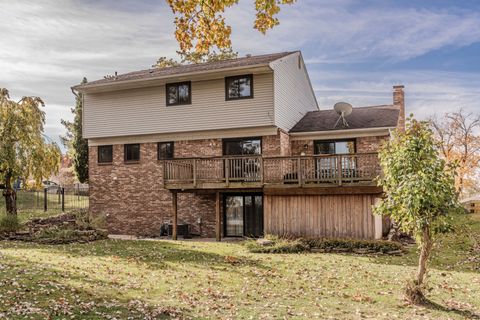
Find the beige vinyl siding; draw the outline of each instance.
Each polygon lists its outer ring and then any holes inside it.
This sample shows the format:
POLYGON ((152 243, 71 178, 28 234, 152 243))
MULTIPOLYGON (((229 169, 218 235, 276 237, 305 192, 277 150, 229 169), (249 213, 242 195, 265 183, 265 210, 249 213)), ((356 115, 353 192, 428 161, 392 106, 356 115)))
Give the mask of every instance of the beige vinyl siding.
POLYGON ((192 82, 192 105, 166 106, 165 86, 161 86, 97 93, 88 93, 84 95, 84 138, 93 138, 168 133, 208 130, 269 126, 274 125, 273 94, 273 74, 269 73, 255 74, 253 78, 254 88, 254 99, 248 99, 225 101, 225 83, 224 78, 192 82))
POLYGON ((274 87, 275 121, 275 125, 288 132, 308 111, 318 110, 318 106, 308 75, 306 68, 300 53, 297 52, 275 61, 270 64, 274 72, 274 87), (299 66, 299 58, 300 60, 300 69, 299 66))

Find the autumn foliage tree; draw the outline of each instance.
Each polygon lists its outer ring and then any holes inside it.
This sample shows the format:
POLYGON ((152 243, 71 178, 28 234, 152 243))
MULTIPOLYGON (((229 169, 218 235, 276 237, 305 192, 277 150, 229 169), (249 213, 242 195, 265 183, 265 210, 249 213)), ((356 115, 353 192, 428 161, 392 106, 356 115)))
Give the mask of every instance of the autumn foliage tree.
MULTIPOLYGON (((195 53, 203 55, 209 53, 216 48, 221 52, 232 47, 231 38, 232 29, 226 22, 223 14, 225 10, 238 4, 239 0, 166 0, 173 12, 175 16, 174 22, 176 27, 175 36, 179 44, 181 54, 195 53)), ((253 25, 254 28, 264 34, 270 29, 279 24, 279 20, 276 16, 280 11, 282 5, 291 4, 297 0, 254 0, 256 15, 253 25)))
MULTIPOLYGON (((239 54, 232 49, 231 35, 232 29, 227 23, 223 15, 226 9, 234 6, 238 4, 239 0, 166 0, 175 16, 174 23, 176 28, 175 33, 175 38, 179 44, 180 50, 176 52, 180 58, 179 60, 165 57, 160 57, 152 67, 157 68, 162 68, 173 67, 186 64, 210 62, 236 58, 239 54)), ((293 4, 297 0, 254 0, 256 15, 253 24, 253 28, 264 34, 280 23, 277 17, 282 5, 293 4)))
POLYGON ((4 186, 3 195, 5 199, 7 214, 16 215, 17 211, 16 202, 16 192, 11 185, 20 177, 33 179, 37 184, 41 183, 42 179, 49 176, 57 171, 60 159, 60 151, 58 147, 55 143, 47 143, 44 138, 43 134, 45 119, 45 113, 41 109, 44 105, 43 101, 37 97, 24 97, 17 102, 10 99, 8 90, 0 87, 0 181, 4 186))
POLYGON ((396 132, 380 151, 379 156, 383 173, 380 182, 384 190, 384 196, 375 208, 375 213, 392 217, 398 223, 401 230, 412 234, 416 237, 420 252, 418 270, 415 280, 407 286, 407 298, 414 303, 421 303, 425 301, 424 292, 424 280, 427 269, 427 264, 437 235, 449 230, 451 215, 460 209, 455 188, 455 169, 453 165, 446 162, 440 155, 438 145, 428 122, 414 120, 411 116, 407 121, 406 132, 396 132))
POLYGON ((480 162, 480 115, 460 109, 456 112, 446 113, 442 118, 434 117, 430 119, 437 140, 439 141, 441 154, 448 163, 458 163, 456 182, 457 192, 462 193, 474 189, 478 181, 480 162))
POLYGON ((178 51, 177 52, 180 58, 179 60, 173 59, 175 58, 160 57, 157 61, 152 67, 161 69, 162 68, 174 67, 189 64, 201 63, 212 62, 231 59, 237 58, 238 54, 239 53, 235 52, 231 49, 226 49, 219 52, 214 51, 207 53, 199 53, 195 52, 185 53, 178 51))

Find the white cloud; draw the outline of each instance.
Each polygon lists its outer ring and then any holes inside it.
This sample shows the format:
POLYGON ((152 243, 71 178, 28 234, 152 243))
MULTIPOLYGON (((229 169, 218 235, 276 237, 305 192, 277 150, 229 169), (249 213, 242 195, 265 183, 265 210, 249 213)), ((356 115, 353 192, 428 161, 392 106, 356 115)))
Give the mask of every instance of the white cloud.
MULTIPOLYGON (((281 24, 263 36, 253 29, 253 1, 241 0, 239 6, 227 10, 226 16, 233 29, 234 48, 242 53, 256 54, 279 51, 302 49, 322 108, 328 108, 337 100, 347 100, 359 105, 391 103, 391 85, 402 82, 406 85, 408 109, 421 116, 461 106, 480 109, 479 74, 406 71, 400 72, 344 71, 346 66, 371 60, 386 64, 392 61, 407 60, 446 46, 460 47, 480 41, 480 13, 457 9, 447 10, 432 10, 395 7, 389 7, 383 2, 377 6, 358 5, 359 1, 302 0, 291 6, 284 7, 280 15, 281 24)), ((173 15, 163 0, 151 1, 24 0, 20 1, 0 0, 0 87, 7 87, 13 96, 40 95, 47 104, 47 134, 55 139, 63 130, 59 119, 71 118, 70 107, 75 102, 69 88, 86 76, 92 81, 117 71, 121 73, 150 67, 160 55, 173 56, 177 47, 173 34, 173 15)))
POLYGON ((464 46, 480 41, 480 12, 455 9, 446 10, 420 9, 405 7, 387 7, 380 1, 373 5, 361 4, 357 1, 302 0, 291 6, 283 7, 280 16, 280 25, 270 31, 266 37, 253 30, 253 11, 251 1, 240 2, 240 7, 226 13, 234 27, 233 36, 234 42, 241 51, 251 51, 253 43, 255 50, 268 51, 275 49, 290 49, 307 48, 310 62, 331 63, 359 61, 373 57, 397 61, 413 58, 446 46, 464 46))
POLYGON ((321 109, 331 109, 334 103, 343 100, 350 102, 355 106, 361 106, 392 103, 392 86, 398 84, 405 84, 407 113, 413 113, 417 117, 422 119, 437 114, 454 111, 460 108, 480 113, 480 78, 477 74, 461 72, 423 71, 399 71, 388 74, 384 72, 364 72, 360 73, 344 72, 337 72, 334 76, 328 77, 329 72, 318 70, 314 73, 327 75, 320 81, 316 82, 315 89, 321 109))
POLYGON ((149 68, 160 55, 170 55, 175 52, 177 45, 173 37, 172 14, 165 5, 159 5, 153 10, 116 10, 110 7, 88 4, 84 1, 64 0, 60 2, 55 0, 35 1, 31 0, 17 1, 0 0, 0 27, 2 39, 0 43, 0 87, 7 87, 14 98, 26 95, 37 95, 43 98, 46 103, 47 121, 45 133, 58 141, 58 134, 64 130, 60 124, 60 118, 71 119, 70 106, 74 104, 74 98, 69 87, 76 84, 85 76, 93 80, 115 72, 126 72, 142 68, 149 68))

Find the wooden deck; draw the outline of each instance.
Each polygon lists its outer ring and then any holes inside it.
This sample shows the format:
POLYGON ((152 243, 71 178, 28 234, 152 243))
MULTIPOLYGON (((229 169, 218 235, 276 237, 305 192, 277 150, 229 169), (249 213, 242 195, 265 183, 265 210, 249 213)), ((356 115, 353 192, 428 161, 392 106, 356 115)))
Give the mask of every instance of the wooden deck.
POLYGON ((358 154, 326 155, 286 157, 238 156, 203 158, 188 158, 165 160, 164 165, 164 180, 165 188, 173 190, 210 190, 233 189, 282 189, 345 187, 369 187, 376 186, 375 178, 381 173, 377 153, 362 153, 358 154))

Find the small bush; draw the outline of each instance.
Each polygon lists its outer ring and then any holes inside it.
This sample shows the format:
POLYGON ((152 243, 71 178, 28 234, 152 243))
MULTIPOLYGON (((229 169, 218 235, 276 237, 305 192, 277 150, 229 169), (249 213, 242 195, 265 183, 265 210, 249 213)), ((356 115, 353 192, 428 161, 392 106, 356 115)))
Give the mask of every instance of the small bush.
POLYGON ((264 237, 268 240, 272 241, 272 243, 268 245, 263 245, 254 240, 247 241, 245 245, 250 252, 257 253, 294 253, 305 252, 309 250, 307 246, 298 239, 287 239, 274 236, 268 236, 264 237))
POLYGON ((335 239, 309 238, 305 238, 300 240, 310 248, 323 250, 327 252, 333 252, 337 251, 348 252, 353 252, 357 251, 362 250, 381 253, 385 253, 402 250, 403 248, 401 244, 394 242, 379 240, 366 240, 344 239, 335 239))
POLYGON ((21 225, 17 216, 8 214, 3 216, 0 219, 0 233, 10 233, 19 230, 21 225))
POLYGON ((52 227, 50 228, 44 229, 35 234, 35 238, 38 239, 45 239, 66 240, 73 240, 77 238, 79 234, 75 231, 77 230, 69 229, 61 229, 56 227, 52 227))
POLYGON ((92 216, 91 214, 90 217, 90 224, 92 228, 99 230, 105 230, 106 228, 106 215, 102 213, 103 214, 99 214, 92 216))
POLYGON ((105 239, 107 235, 100 231, 96 230, 80 230, 64 228, 55 227, 51 227, 42 230, 36 233, 32 241, 40 243, 49 244, 63 244, 75 242, 83 242, 83 243, 97 240, 101 239, 105 239))
POLYGON ((255 253, 293 253, 310 251, 314 250, 318 250, 326 252, 342 252, 365 253, 386 253, 402 251, 403 249, 401 244, 393 242, 377 240, 373 241, 367 240, 341 239, 311 238, 285 238, 269 235, 265 236, 266 243, 260 243, 253 240, 246 242, 246 246, 249 251, 255 253))
POLYGON ((76 223, 79 228, 82 229, 86 230, 91 229, 104 229, 106 224, 106 218, 104 214, 92 215, 89 214, 88 210, 84 209, 80 209, 76 210, 72 210, 70 213, 74 214, 76 218, 76 223))

